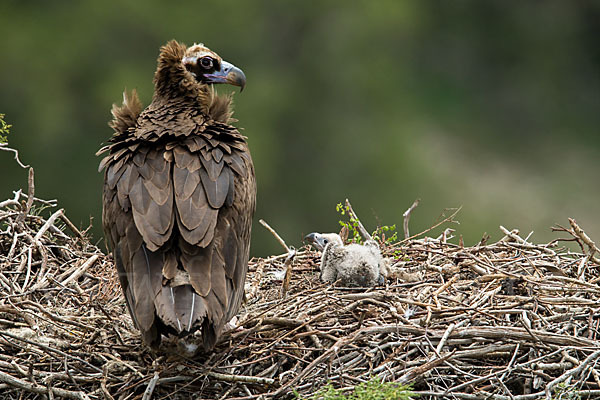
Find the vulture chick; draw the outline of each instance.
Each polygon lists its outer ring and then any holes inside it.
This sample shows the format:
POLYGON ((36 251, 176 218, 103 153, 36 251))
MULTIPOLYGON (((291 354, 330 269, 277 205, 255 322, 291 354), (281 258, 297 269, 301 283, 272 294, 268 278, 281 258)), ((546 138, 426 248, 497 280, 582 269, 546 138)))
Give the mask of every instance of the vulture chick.
POLYGON ((245 87, 244 73, 201 44, 189 47, 172 40, 161 48, 154 80, 155 90, 151 104, 143 110, 136 92, 124 93, 123 104, 112 108, 113 120, 109 123, 115 134, 97 154, 108 152, 100 164, 100 170, 104 169, 103 204, 103 226, 108 243, 112 251, 129 312, 145 343, 156 348, 163 334, 174 334, 181 337, 200 329, 205 350, 211 350, 218 340, 223 327, 238 311, 243 295, 248 260, 252 217, 255 209, 256 186, 253 165, 246 140, 232 124, 231 96, 218 96, 213 89, 212 84, 225 83, 245 87))
POLYGON ((378 244, 372 240, 367 240, 364 245, 354 244, 344 246, 341 237, 335 233, 322 234, 318 233, 311 233, 304 238, 322 253, 320 269, 320 279, 325 282, 332 282, 339 281, 342 286, 355 287, 370 287, 383 284, 387 273, 387 262, 382 256, 378 244))

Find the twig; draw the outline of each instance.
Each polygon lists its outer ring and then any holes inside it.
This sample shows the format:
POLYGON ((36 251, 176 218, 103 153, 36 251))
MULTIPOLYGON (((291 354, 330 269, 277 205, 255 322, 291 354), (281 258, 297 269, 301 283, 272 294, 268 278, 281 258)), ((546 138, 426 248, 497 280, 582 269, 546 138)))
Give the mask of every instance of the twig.
POLYGON ((5 332, 0 331, 0 336, 6 336, 38 347, 47 351, 53 352, 58 354, 64 357, 67 357, 80 362, 84 364, 95 371, 102 373, 102 370, 86 361, 80 358, 51 347, 37 342, 26 339, 5 331, 5 332))
MULTIPOLYGON (((523 244, 530 244, 527 242, 522 238, 518 235, 518 230, 516 234, 515 231, 510 231, 503 226, 501 225, 500 224, 499 228, 508 238, 512 239, 518 243, 523 244)), ((502 239, 505 239, 500 241, 506 241, 505 237, 502 239)))
POLYGON ((70 282, 77 279, 92 265, 98 260, 99 256, 98 254, 94 254, 88 259, 76 270, 68 277, 63 281, 60 284, 63 286, 65 286, 70 282))
POLYGON ((262 219, 260 219, 259 222, 272 234, 285 250, 288 254, 290 253, 290 249, 285 242, 277 233, 273 228, 272 229, 268 223, 267 223, 262 219))
POLYGON ((444 333, 437 346, 436 351, 437 354, 441 354, 442 349, 446 342, 450 334, 454 329, 456 325, 457 324, 453 323, 448 326, 448 327, 444 333))
POLYGON ((596 264, 600 264, 600 259, 596 258, 594 253, 600 253, 600 251, 594 242, 583 230, 576 222, 573 218, 568 218, 569 222, 573 230, 574 234, 584 242, 589 248, 589 254, 592 259, 596 264))
POLYGON ((60 214, 60 218, 69 228, 72 232, 76 234, 79 238, 83 239, 84 238, 84 234, 79 230, 67 216, 63 213, 64 214, 60 214))
POLYGON ((17 223, 21 223, 25 218, 25 217, 29 215, 34 201, 35 186, 34 179, 34 172, 33 168, 29 168, 28 175, 28 191, 27 200, 25 208, 17 218, 17 223))
POLYGON ((142 400, 150 400, 154 391, 155 387, 160 376, 159 376, 158 372, 155 372, 153 377, 149 382, 143 395, 142 400))
POLYGON ((289 290, 292 272, 292 263, 294 258, 296 254, 296 250, 294 248, 290 248, 288 255, 284 263, 285 273, 284 278, 282 284, 282 295, 284 298, 289 290))
POLYGON ((34 238, 34 242, 39 242, 44 233, 48 230, 50 226, 54 224, 55 220, 61 215, 64 213, 64 209, 59 209, 59 210, 52 214, 50 217, 37 233, 34 238))
POLYGON ((64 389, 50 387, 46 387, 31 383, 14 377, 4 372, 0 371, 0 382, 3 382, 13 387, 26 391, 39 394, 51 394, 71 399, 84 400, 88 400, 89 398, 85 393, 66 390, 64 389))
POLYGON ((350 337, 346 337, 338 339, 336 343, 328 349, 322 354, 314 360, 307 366, 295 377, 289 381, 275 392, 272 397, 276 398, 287 391, 290 387, 294 385, 302 379, 311 371, 318 365, 331 357, 335 353, 336 353, 343 347, 349 343, 353 342, 362 332, 362 329, 350 337))
POLYGON ((459 277, 458 275, 454 275, 445 283, 437 289, 432 294, 433 296, 437 296, 439 295, 446 290, 453 284, 457 281, 458 281, 459 277))
POLYGON ((239 382, 259 384, 266 385, 273 385, 275 382, 275 380, 271 378, 260 377, 256 376, 251 376, 228 374, 211 371, 209 371, 205 374, 219 380, 227 382, 239 382))
POLYGON ((23 284, 22 288, 22 292, 26 290, 31 275, 32 257, 32 246, 29 246, 27 252, 27 270, 24 283, 23 284))
MULTIPOLYGON (((506 366, 506 368, 472 380, 468 381, 456 386, 447 389, 445 393, 446 395, 449 393, 455 393, 459 390, 464 388, 470 386, 486 381, 496 376, 504 374, 510 368, 506 366)), ((528 366, 544 359, 549 358, 554 355, 560 353, 564 349, 558 349, 553 352, 519 364, 515 365, 512 369, 523 368, 528 366)))
POLYGON ((14 198, 10 199, 0 202, 0 209, 11 206, 16 205, 16 206, 20 206, 19 199, 22 191, 20 189, 16 191, 14 191, 14 198))
POLYGON ((417 234, 411 236, 400 241, 394 245, 395 247, 403 244, 407 242, 412 239, 414 239, 431 231, 442 225, 447 222, 455 222, 454 217, 459 213, 462 208, 462 206, 455 209, 455 210, 451 215, 440 221, 429 228, 417 234))
POLYGON ((345 205, 351 219, 352 220, 356 221, 358 230, 360 234, 363 238, 365 241, 370 240, 372 240, 372 238, 368 231, 367 231, 358 217, 354 211, 348 199, 345 200, 345 205))
POLYGON ((264 220, 260 219, 259 222, 268 230, 269 230, 286 251, 287 252, 287 256, 284 262, 285 274, 282 284, 281 291, 281 296, 285 297, 289 289, 291 279, 292 271, 292 263, 294 258, 296 254, 296 250, 292 247, 293 248, 288 247, 284 240, 278 235, 276 231, 267 224, 264 220))
POLYGON ((512 367, 516 359, 518 353, 520 349, 520 343, 517 343, 514 350, 513 354, 507 366, 506 371, 499 379, 504 380, 508 374, 512 371, 512 367))
POLYGON ((591 354, 578 366, 564 373, 552 381, 548 383, 545 389, 545 395, 547 400, 549 400, 553 397, 551 392, 554 387, 561 382, 562 382, 573 376, 580 374, 584 369, 589 364, 600 357, 600 351, 596 351, 591 354))
POLYGON ((417 377, 438 366, 442 364, 451 358, 454 354, 455 350, 447 354, 440 358, 435 358, 435 359, 421 365, 410 370, 400 377, 396 382, 400 384, 405 384, 412 381, 417 377))
POLYGON ((27 215, 29 214, 35 198, 35 189, 34 170, 33 168, 29 168, 28 175, 28 192, 27 196, 26 209, 23 215, 27 215))
POLYGON ((8 147, 8 143, 0 143, 0 150, 5 151, 13 152, 14 154, 14 158, 19 165, 21 167, 24 169, 29 168, 29 165, 25 165, 21 162, 19 158, 19 154, 17 150, 12 148, 8 147))
POLYGON ((403 222, 404 238, 407 239, 410 237, 409 230, 409 222, 412 211, 419 205, 420 200, 418 197, 413 203, 403 214, 403 222))

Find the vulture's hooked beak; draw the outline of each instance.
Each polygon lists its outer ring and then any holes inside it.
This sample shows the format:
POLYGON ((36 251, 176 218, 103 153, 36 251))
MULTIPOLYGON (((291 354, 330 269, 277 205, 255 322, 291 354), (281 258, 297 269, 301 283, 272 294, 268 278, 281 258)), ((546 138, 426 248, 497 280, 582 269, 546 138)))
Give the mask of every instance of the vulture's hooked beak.
POLYGON ((308 242, 319 251, 323 251, 324 248, 327 242, 319 233, 314 232, 309 234, 304 237, 304 240, 308 242))
POLYGON ((207 83, 225 83, 240 87, 242 92, 244 88, 246 83, 246 79, 245 75, 242 70, 236 67, 232 64, 222 60, 221 65, 221 69, 210 74, 204 74, 203 76, 207 79, 207 83))

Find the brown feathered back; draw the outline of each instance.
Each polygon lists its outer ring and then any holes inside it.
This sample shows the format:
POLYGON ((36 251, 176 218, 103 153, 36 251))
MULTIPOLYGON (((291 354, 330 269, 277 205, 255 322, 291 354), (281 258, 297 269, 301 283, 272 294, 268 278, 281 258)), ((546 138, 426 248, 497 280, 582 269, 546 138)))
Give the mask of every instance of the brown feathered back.
POLYGON ((185 335, 201 328, 205 349, 211 349, 218 339, 223 325, 237 313, 242 299, 249 252, 251 222, 255 207, 256 188, 253 165, 245 139, 232 124, 231 96, 218 96, 211 86, 199 82, 181 63, 188 50, 184 45, 172 41, 162 47, 154 80, 155 90, 152 103, 143 111, 136 93, 124 94, 123 106, 114 106, 112 111, 114 118, 110 125, 115 132, 109 143, 98 152, 110 152, 101 162, 100 169, 105 168, 105 181, 103 193, 103 226, 114 255, 116 265, 129 310, 146 343, 157 346, 163 333, 185 335))

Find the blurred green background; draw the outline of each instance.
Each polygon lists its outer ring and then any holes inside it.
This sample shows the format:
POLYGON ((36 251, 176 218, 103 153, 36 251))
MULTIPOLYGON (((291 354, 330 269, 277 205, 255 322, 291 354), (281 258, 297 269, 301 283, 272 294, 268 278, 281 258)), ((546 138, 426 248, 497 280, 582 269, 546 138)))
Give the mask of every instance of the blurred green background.
MULTIPOLYGON (((120 102, 123 88, 137 88, 145 105, 152 97, 152 78, 159 47, 173 37, 188 44, 202 42, 245 71, 249 82, 243 93, 236 93, 236 115, 252 149, 259 187, 256 218, 266 219, 289 244, 298 246, 303 235, 312 231, 338 231, 336 204, 348 197, 365 225, 372 230, 379 224, 402 226, 402 214, 418 196, 422 201, 411 217, 412 233, 434 224, 445 207, 463 206, 456 229, 471 246, 487 231, 495 239, 501 237, 498 225, 534 233, 534 242, 558 237, 548 229, 555 223, 568 224, 567 217, 575 217, 594 239, 600 240, 599 202, 600 138, 600 2, 588 1, 505 2, 501 1, 218 1, 134 1, 106 2, 1 0, 0 5, 0 112, 13 127, 8 141, 36 171, 36 196, 56 199, 75 223, 86 227, 92 215, 95 241, 101 240, 101 177, 95 152, 112 133, 107 124, 112 103, 120 102)), ((10 153, 0 152, 0 200, 12 196, 11 191, 26 186, 26 172, 16 166, 10 153)), ((258 256, 282 252, 278 243, 256 222, 251 253, 258 256)))

